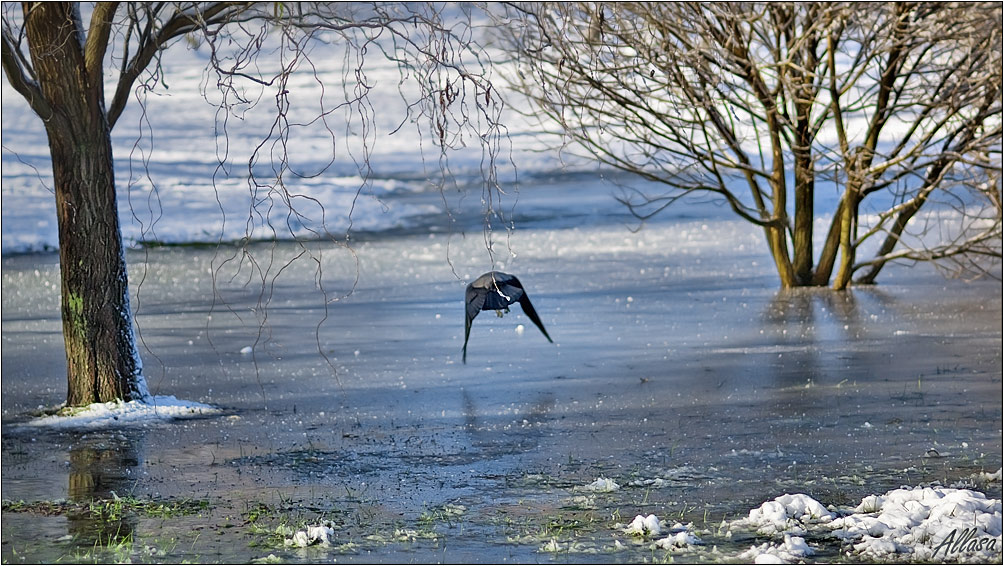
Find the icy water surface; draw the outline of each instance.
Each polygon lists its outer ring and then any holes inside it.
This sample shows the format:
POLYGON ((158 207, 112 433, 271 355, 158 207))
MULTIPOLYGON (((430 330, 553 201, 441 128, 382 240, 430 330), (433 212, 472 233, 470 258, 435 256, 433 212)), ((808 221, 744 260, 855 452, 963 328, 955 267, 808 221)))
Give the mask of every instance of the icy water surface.
MULTIPOLYGON (((999 500, 1001 483, 979 479, 1001 467, 1001 284, 949 281, 927 269, 892 268, 882 285, 837 295, 826 290, 779 292, 756 230, 728 220, 680 218, 633 234, 617 222, 521 229, 498 245, 499 268, 519 275, 556 344, 549 344, 517 308, 501 320, 488 311, 474 320, 467 365, 461 363, 464 285, 489 269, 481 233, 384 236, 355 244, 352 252, 333 246, 257 245, 248 257, 229 250, 166 248, 132 252, 129 259, 147 378, 153 392, 222 406, 221 416, 109 430, 62 430, 24 426, 35 408, 56 405, 64 396, 56 257, 47 254, 3 258, 3 500, 51 503, 31 510, 3 509, 3 562, 100 560, 238 562, 255 560, 373 562, 608 562, 728 560, 766 539, 722 526, 783 493, 804 493, 827 505, 855 507, 864 496, 933 482, 975 488, 999 500), (668 551, 623 531, 639 513, 688 527, 703 543, 668 551), (336 533, 330 545, 295 549, 284 544, 297 530, 324 523, 336 533), (76 502, 119 498, 134 502, 119 512, 88 510, 76 502), (168 506, 157 512, 134 503, 154 501, 168 506)), ((817 561, 852 559, 835 539, 810 539, 817 561)))

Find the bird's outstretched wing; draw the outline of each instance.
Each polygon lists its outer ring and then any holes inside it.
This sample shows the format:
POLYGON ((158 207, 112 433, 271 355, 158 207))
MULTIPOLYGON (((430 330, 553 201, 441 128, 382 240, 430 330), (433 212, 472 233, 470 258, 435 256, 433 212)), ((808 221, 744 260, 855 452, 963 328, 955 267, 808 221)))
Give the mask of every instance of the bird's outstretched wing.
POLYGON ((528 297, 525 292, 519 297, 519 302, 524 312, 528 317, 541 331, 548 340, 549 342, 553 343, 553 341, 548 334, 543 324, 528 297))
POLYGON ((549 342, 553 343, 537 313, 525 292, 521 283, 515 276, 497 271, 493 271, 484 274, 467 286, 465 298, 465 336, 462 360, 466 364, 466 355, 472 322, 481 310, 508 310, 508 306, 518 301, 528 318, 538 327, 549 342))
POLYGON ((465 338, 462 357, 463 363, 466 363, 466 356, 467 348, 472 322, 481 310, 485 302, 486 297, 486 293, 484 289, 477 289, 472 285, 468 285, 466 290, 465 303, 465 338))

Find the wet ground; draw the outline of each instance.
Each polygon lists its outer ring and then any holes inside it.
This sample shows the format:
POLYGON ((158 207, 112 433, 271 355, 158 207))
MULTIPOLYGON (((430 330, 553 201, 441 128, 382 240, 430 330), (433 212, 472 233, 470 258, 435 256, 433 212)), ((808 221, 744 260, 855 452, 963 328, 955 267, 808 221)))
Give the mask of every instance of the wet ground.
MULTIPOLYGON (((245 562, 270 557, 286 561, 395 562, 608 562, 728 560, 758 540, 751 534, 727 533, 720 525, 783 493, 805 493, 828 505, 856 505, 864 495, 931 482, 972 485, 1000 499, 1001 483, 974 485, 973 474, 999 470, 1002 456, 1001 283, 948 281, 928 268, 891 268, 881 286, 837 294, 822 290, 779 293, 757 231, 732 221, 680 219, 633 234, 617 223, 523 228, 498 245, 507 270, 519 275, 556 344, 549 344, 517 309, 502 319, 485 312, 474 321, 467 365, 461 363, 463 285, 487 269, 482 234, 387 234, 354 244, 352 253, 338 246, 257 245, 248 256, 206 248, 165 248, 131 252, 129 259, 147 378, 153 393, 219 405, 226 412, 216 417, 107 430, 66 431, 24 426, 37 408, 57 405, 64 396, 56 255, 3 257, 3 562, 148 561, 245 562), (614 527, 648 513, 692 526, 704 544, 669 554, 614 527), (283 547, 292 530, 326 521, 336 528, 336 546, 300 549, 283 547), (621 485, 616 491, 595 493, 583 488, 602 476, 621 485), (117 498, 120 507, 95 509, 84 502, 117 498)), ((824 562, 845 558, 833 541, 812 541, 824 562)))

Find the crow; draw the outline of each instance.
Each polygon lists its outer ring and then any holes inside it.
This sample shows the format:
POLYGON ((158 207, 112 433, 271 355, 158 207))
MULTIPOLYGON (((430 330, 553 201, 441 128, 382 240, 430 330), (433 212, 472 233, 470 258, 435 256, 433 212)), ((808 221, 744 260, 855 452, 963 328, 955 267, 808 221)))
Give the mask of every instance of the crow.
POLYGON ((463 350, 463 363, 466 363, 467 346, 473 319, 483 310, 495 310, 500 317, 509 311, 508 306, 518 301, 526 315, 542 332, 549 342, 553 343, 544 326, 519 280, 513 275, 497 271, 492 271, 482 275, 466 287, 466 302, 465 339, 463 350))

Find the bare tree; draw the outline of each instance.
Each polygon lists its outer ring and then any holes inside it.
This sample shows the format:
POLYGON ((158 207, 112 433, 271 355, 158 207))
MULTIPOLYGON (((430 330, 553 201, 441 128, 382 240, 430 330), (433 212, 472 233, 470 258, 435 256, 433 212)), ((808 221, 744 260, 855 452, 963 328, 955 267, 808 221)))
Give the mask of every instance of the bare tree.
MULTIPOLYGON (((273 126, 249 159, 247 176, 254 189, 271 192, 288 204, 290 221, 298 214, 293 200, 312 198, 287 192, 284 177, 303 173, 293 170, 285 148, 290 136, 288 79, 305 59, 308 45, 336 43, 359 56, 348 68, 355 78, 344 89, 346 107, 366 118, 368 85, 363 81, 363 54, 368 48, 400 65, 402 80, 414 79, 417 96, 408 101, 408 116, 401 116, 402 124, 411 119, 426 127, 442 158, 448 149, 463 146, 471 135, 486 149, 485 170, 491 172, 497 150, 499 99, 480 73, 484 69, 463 23, 455 29, 436 5, 285 3, 95 3, 86 26, 78 3, 25 2, 18 6, 6 2, 3 7, 2 64, 6 78, 40 118, 49 139, 58 220, 61 276, 61 306, 68 372, 67 406, 114 400, 143 400, 149 398, 136 341, 118 211, 110 134, 130 100, 160 86, 160 56, 181 37, 207 45, 211 54, 209 68, 221 96, 220 109, 223 115, 254 102, 244 97, 249 84, 265 90, 275 102, 273 126), (279 61, 260 66, 259 53, 270 40, 278 47, 279 61), (105 80, 113 75, 111 96, 105 96, 105 80)), ((364 142, 358 162, 366 175, 368 146, 364 142)), ((494 178, 488 173, 485 190, 492 190, 494 178)), ((330 109, 322 109, 316 119, 323 121, 330 109)), ((316 236, 329 236, 323 226, 316 236)))
POLYGON ((519 73, 509 79, 573 143, 603 163, 665 185, 667 192, 655 196, 628 190, 621 199, 639 219, 648 219, 685 195, 702 192, 723 200, 740 217, 763 228, 782 287, 829 285, 843 290, 857 273, 857 281, 871 284, 888 261, 935 261, 958 272, 992 273, 1001 259, 1001 4, 885 3, 705 3, 521 4, 508 5, 506 15, 518 23, 507 26, 503 40, 518 56, 519 73), (814 250, 813 224, 820 212, 831 219, 821 246, 814 250), (819 209, 823 189, 841 197, 829 212, 819 209))

